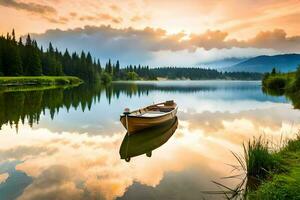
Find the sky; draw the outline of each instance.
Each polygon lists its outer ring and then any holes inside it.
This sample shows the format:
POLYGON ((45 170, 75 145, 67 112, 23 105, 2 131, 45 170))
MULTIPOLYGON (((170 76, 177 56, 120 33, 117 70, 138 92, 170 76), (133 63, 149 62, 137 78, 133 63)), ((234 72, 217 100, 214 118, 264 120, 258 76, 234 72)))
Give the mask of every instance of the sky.
POLYGON ((29 33, 42 45, 46 47, 50 41, 61 50, 67 48, 71 51, 90 51, 95 58, 99 58, 103 62, 110 58, 114 60, 120 60, 121 64, 146 64, 154 67, 161 66, 193 66, 212 61, 234 57, 245 58, 260 55, 270 55, 286 53, 300 53, 300 0, 187 0, 183 1, 177 0, 80 0, 73 1, 69 0, 0 0, 0 34, 4 35, 14 28, 18 36, 23 36, 29 33))

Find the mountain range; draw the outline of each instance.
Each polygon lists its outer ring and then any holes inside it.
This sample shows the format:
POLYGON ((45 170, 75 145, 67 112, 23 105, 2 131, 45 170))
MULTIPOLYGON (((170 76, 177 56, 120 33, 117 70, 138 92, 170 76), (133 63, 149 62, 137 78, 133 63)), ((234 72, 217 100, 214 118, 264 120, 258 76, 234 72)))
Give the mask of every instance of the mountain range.
POLYGON ((201 67, 202 68, 216 69, 220 69, 230 67, 237 64, 247 60, 250 58, 237 58, 233 57, 231 58, 227 58, 219 60, 211 61, 197 64, 197 66, 201 67))
POLYGON ((240 73, 241 71, 248 72, 260 72, 262 73, 269 72, 273 69, 271 68, 276 68, 277 71, 284 72, 295 71, 300 64, 300 54, 279 54, 281 55, 268 56, 264 55, 250 58, 247 59, 243 58, 241 59, 237 58, 233 58, 221 60, 209 63, 210 64, 206 64, 203 66, 208 66, 208 68, 212 68, 217 69, 222 71, 235 72, 239 71, 240 73), (233 62, 233 64, 231 65, 227 65, 231 62, 233 62))

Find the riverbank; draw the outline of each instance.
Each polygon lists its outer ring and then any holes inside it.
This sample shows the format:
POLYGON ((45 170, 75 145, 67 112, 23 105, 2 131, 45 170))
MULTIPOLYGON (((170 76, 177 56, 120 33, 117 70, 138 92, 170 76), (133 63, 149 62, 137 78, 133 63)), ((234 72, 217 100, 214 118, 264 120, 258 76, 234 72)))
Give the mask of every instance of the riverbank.
MULTIPOLYGON (((284 147, 280 150, 276 152, 271 152, 268 149, 269 158, 272 158, 275 167, 267 172, 267 176, 262 180, 260 185, 254 190, 249 192, 248 196, 250 200, 264 199, 286 199, 293 200, 300 199, 300 134, 294 139, 289 140, 284 147)), ((252 155, 257 156, 253 160, 257 159, 256 162, 257 164, 260 159, 265 159, 265 157, 260 157, 257 153, 252 155)), ((266 167, 259 165, 257 167, 261 168, 266 167)))
POLYGON ((300 90, 300 65, 295 72, 283 73, 277 73, 275 69, 273 69, 272 73, 269 73, 265 74, 262 80, 262 86, 263 88, 266 92, 277 93, 277 95, 282 95, 288 93, 292 93, 299 92, 300 90))
POLYGON ((299 67, 296 72, 284 73, 276 73, 267 74, 263 77, 262 84, 262 91, 270 95, 277 96, 281 96, 283 95, 287 97, 292 103, 295 109, 300 109, 300 67, 299 67))
POLYGON ((70 76, 23 76, 21 77, 0 77, 0 86, 43 86, 48 85, 46 86, 53 85, 78 85, 84 82, 80 79, 76 77, 70 76))
POLYGON ((266 74, 263 79, 262 82, 263 87, 267 90, 272 90, 281 91, 283 92, 292 89, 296 80, 296 73, 294 72, 290 72, 292 73, 280 73, 270 74, 266 74))
MULTIPOLYGON (((279 150, 271 151, 270 146, 268 142, 261 142, 260 139, 252 141, 252 148, 248 149, 247 154, 244 155, 244 159, 250 164, 247 168, 247 174, 248 180, 254 177, 259 183, 258 185, 253 188, 248 188, 248 199, 289 199, 293 200, 300 199, 300 131, 296 138, 288 140, 279 150), (249 176, 249 171, 253 171, 256 172, 249 176)), ((299 66, 296 72, 284 73, 276 73, 275 68, 269 75, 269 73, 264 76, 262 82, 262 88, 265 93, 276 96, 284 95, 291 101, 295 109, 300 109, 300 68, 299 66)))

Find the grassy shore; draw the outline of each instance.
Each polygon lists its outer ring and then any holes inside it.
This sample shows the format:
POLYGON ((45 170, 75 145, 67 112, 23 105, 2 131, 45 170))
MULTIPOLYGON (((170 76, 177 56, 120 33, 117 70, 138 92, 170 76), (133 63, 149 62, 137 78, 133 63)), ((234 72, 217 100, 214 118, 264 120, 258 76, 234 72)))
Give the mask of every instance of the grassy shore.
MULTIPOLYGON (((272 151, 268 150, 262 154, 257 152, 259 152, 258 148, 269 149, 266 143, 260 143, 260 147, 256 146, 257 147, 248 151, 248 155, 256 155, 250 160, 258 164, 256 166, 252 166, 246 170, 249 171, 257 170, 261 172, 264 172, 265 176, 259 176, 262 174, 254 174, 254 176, 258 177, 260 182, 259 186, 253 190, 248 193, 248 199, 259 199, 263 200, 274 199, 286 199, 293 200, 300 199, 300 137, 298 134, 297 138, 288 141, 281 149, 276 151, 272 151), (259 163, 265 163, 265 160, 269 160, 271 165, 263 166, 259 163)), ((250 158, 246 155, 245 156, 246 158, 250 158)))
POLYGON ((5 86, 0 86, 0 95, 1 93, 12 92, 22 92, 39 91, 43 91, 48 90, 61 88, 63 89, 76 87, 80 84, 74 84, 70 85, 29 85, 31 86, 25 85, 9 87, 5 86))
POLYGON ((42 85, 72 85, 81 84, 83 81, 80 79, 76 77, 70 76, 23 76, 21 77, 0 77, 0 86, 24 86, 37 85, 35 86, 42 85))
POLYGON ((292 89, 295 83, 296 79, 296 73, 294 72, 290 72, 292 73, 284 73, 268 74, 263 78, 262 83, 263 87, 267 90, 277 90, 277 91, 281 90, 283 91, 292 89))
POLYGON ((286 73, 275 73, 267 74, 263 77, 262 84, 262 88, 264 92, 271 95, 278 96, 284 95, 291 101, 295 109, 300 109, 300 68, 299 66, 296 72, 286 73))

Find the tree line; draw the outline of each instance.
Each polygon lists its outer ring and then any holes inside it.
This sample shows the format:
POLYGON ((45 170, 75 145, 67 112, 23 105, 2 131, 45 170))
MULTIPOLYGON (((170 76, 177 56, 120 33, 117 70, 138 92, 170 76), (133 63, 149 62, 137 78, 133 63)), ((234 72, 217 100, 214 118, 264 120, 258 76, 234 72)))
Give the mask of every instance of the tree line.
POLYGON ((135 66, 130 65, 122 69, 118 68, 117 73, 112 72, 112 76, 114 80, 156 80, 159 78, 164 78, 172 80, 178 79, 201 80, 210 80, 214 79, 229 80, 261 80, 264 74, 252 72, 221 72, 214 69, 208 69, 193 67, 167 67, 153 68, 149 68, 149 66, 140 66, 142 65, 135 66))
POLYGON ((23 42, 21 36, 17 42, 14 29, 11 34, 7 33, 6 37, 0 35, 0 76, 39 76, 43 75, 54 76, 60 76, 65 75, 72 76, 76 76, 86 81, 94 81, 99 80, 102 72, 100 61, 93 59, 90 53, 86 53, 83 51, 79 54, 75 52, 71 53, 66 49, 64 53, 60 52, 57 48, 54 48, 50 41, 48 48, 45 51, 42 46, 40 48, 35 40, 31 39, 30 35, 27 35, 25 42, 23 42))
POLYGON ((208 69, 193 67, 184 68, 182 67, 164 67, 162 68, 155 68, 150 70, 150 74, 151 73, 153 77, 162 77, 170 79, 180 79, 201 80, 220 79, 225 80, 261 80, 262 76, 264 76, 260 73, 244 72, 221 72, 214 69, 208 69))
POLYGON ((186 79, 197 80, 220 79, 224 79, 257 80, 262 78, 262 74, 258 73, 238 72, 221 72, 212 69, 194 68, 163 67, 161 68, 149 68, 149 66, 131 65, 122 68, 118 60, 115 64, 109 59, 103 68, 101 66, 100 60, 93 59, 92 55, 83 51, 79 54, 76 52, 69 52, 67 48, 63 53, 56 48, 55 49, 50 41, 48 48, 39 47, 36 41, 32 39, 28 33, 25 42, 23 42, 21 36, 17 42, 14 29, 11 34, 7 33, 6 37, 0 35, 0 76, 39 76, 43 75, 54 76, 61 76, 65 75, 72 76, 76 76, 86 81, 91 82, 100 80, 106 84, 112 80, 155 80, 159 77, 170 79, 186 79))

